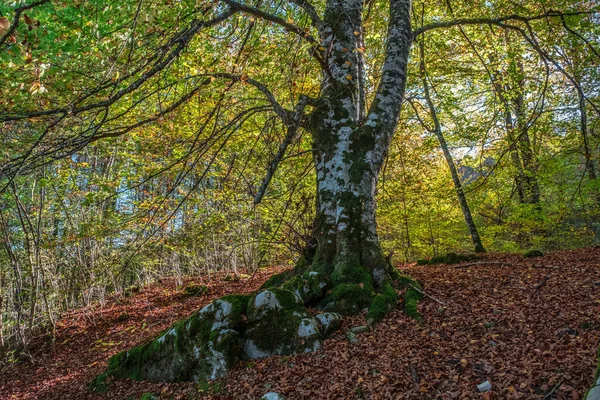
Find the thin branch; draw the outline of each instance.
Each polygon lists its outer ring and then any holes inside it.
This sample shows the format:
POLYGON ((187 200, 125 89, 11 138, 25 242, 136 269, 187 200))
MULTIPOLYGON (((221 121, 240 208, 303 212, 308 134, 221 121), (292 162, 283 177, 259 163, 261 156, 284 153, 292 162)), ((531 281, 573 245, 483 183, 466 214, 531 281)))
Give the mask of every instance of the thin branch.
POLYGON ((243 12, 267 21, 272 22, 282 27, 287 31, 295 33, 312 44, 318 44, 318 41, 306 31, 298 27, 275 15, 266 12, 254 7, 248 6, 232 0, 221 0, 230 6, 232 10, 243 12))
POLYGON ((292 3, 295 4, 305 11, 311 20, 313 25, 316 29, 320 31, 324 26, 324 24, 314 7, 308 0, 288 0, 292 3))
POLYGON ((465 25, 500 25, 506 22, 513 21, 518 21, 527 22, 544 19, 551 17, 561 17, 568 16, 589 15, 599 13, 600 11, 592 10, 593 11, 567 12, 562 13, 554 11, 550 11, 544 14, 537 15, 532 17, 528 17, 515 14, 498 18, 460 18, 448 21, 435 22, 426 25, 413 31, 413 36, 414 38, 430 30, 465 25))
POLYGON ((284 140, 280 145, 279 150, 269 166, 265 177, 254 199, 254 204, 259 204, 261 201, 271 180, 289 145, 296 136, 300 125, 303 114, 303 111, 306 105, 307 99, 306 97, 302 96, 295 110, 292 123, 287 127, 288 131, 284 140))

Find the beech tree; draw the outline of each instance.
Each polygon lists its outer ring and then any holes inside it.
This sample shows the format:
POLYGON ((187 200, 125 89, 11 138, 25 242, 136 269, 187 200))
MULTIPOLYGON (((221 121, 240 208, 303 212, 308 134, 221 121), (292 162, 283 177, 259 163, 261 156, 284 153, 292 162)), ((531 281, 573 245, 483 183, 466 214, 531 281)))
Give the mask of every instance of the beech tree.
MULTIPOLYGON (((394 286, 405 283, 383 254, 377 232, 376 199, 379 176, 387 157, 392 137, 398 128, 408 75, 409 55, 416 39, 428 32, 472 25, 483 25, 504 31, 528 44, 533 52, 558 69, 577 87, 583 103, 597 110, 577 83, 539 43, 534 26, 567 17, 588 16, 595 12, 591 6, 559 11, 541 9, 538 13, 497 16, 493 7, 482 5, 474 10, 475 17, 452 18, 416 24, 411 0, 391 0, 387 3, 357 0, 330 0, 312 3, 307 0, 291 0, 286 4, 254 3, 223 0, 210 2, 167 2, 167 7, 161 3, 129 2, 111 14, 104 35, 110 36, 112 28, 121 35, 95 49, 99 53, 110 52, 112 45, 119 49, 108 58, 109 73, 80 77, 68 75, 80 88, 72 97, 67 94, 24 106, 12 107, 0 115, 0 122, 7 124, 31 145, 1 165, 2 191, 10 187, 15 177, 59 159, 71 156, 95 141, 122 136, 167 116, 190 102, 203 91, 220 82, 227 88, 237 85, 259 97, 264 110, 276 116, 285 135, 267 169, 264 180, 255 194, 255 202, 260 203, 291 142, 304 132, 310 134, 316 179, 316 216, 312 238, 295 268, 269 281, 266 287, 284 285, 298 275, 309 279, 311 272, 324 278, 329 291, 302 300, 306 304, 316 302, 328 310, 350 313, 368 308, 371 323, 381 319, 397 302, 394 286), (297 90, 290 97, 277 87, 281 82, 260 80, 251 73, 261 68, 261 60, 249 59, 247 69, 226 68, 229 61, 235 63, 248 43, 249 33, 257 26, 264 26, 263 34, 303 42, 302 51, 307 52, 307 80, 318 83, 305 92, 297 90), (193 50, 201 46, 209 47, 213 37, 230 35, 242 21, 248 25, 238 45, 212 49, 221 53, 216 58, 194 59, 193 50), (161 19, 140 34, 137 27, 152 6, 165 8, 161 19), (380 38, 380 54, 374 54, 365 47, 366 35, 374 31, 380 38), (186 70, 194 73, 177 74, 178 61, 188 63, 199 62, 186 70), (180 92, 174 91, 180 81, 190 82, 180 92), (364 24, 375 13, 374 23, 364 24)), ((12 9, 12 19, 3 17, 0 34, 0 51, 22 39, 15 35, 20 24, 34 30, 41 22, 26 16, 27 10, 51 5, 51 0, 41 0, 12 9)), ((35 68, 36 79, 29 90, 33 93, 45 93, 42 76, 48 66, 40 63, 35 68)), ((228 126, 228 130, 251 113, 260 111, 255 104, 248 104, 228 126)), ((525 140, 526 130, 521 128, 513 141, 525 140)), ((157 378, 157 373, 145 368, 143 376, 157 378)), ((513 100, 518 107, 522 106, 521 92, 513 100)), ((284 60, 288 60, 283 52, 274 52, 284 60)), ((478 238, 473 237, 476 246, 483 248, 478 238)), ((177 372, 167 379, 180 379, 177 372)), ((54 42, 62 42, 62 37, 53 37, 54 42)), ((65 48, 45 50, 69 51, 65 48)), ((216 105, 211 112, 220 112, 216 105)), ((299 350, 293 346, 285 351, 299 350)), ((424 11, 418 11, 422 21, 424 11)))

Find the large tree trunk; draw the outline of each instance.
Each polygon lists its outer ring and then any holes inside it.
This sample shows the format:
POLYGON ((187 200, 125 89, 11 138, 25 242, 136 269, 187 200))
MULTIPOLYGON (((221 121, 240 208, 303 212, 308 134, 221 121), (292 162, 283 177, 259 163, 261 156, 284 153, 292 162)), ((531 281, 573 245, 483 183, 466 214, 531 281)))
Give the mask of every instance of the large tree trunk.
POLYGON ((311 269, 331 274, 334 283, 358 281, 361 269, 370 273, 376 288, 382 286, 389 277, 387 263, 380 248, 375 213, 375 199, 379 174, 387 154, 392 136, 397 126, 400 108, 403 99, 408 55, 412 42, 410 26, 410 0, 390 0, 390 15, 387 44, 387 53, 381 81, 375 98, 368 112, 365 102, 365 67, 362 55, 362 16, 363 2, 359 0, 335 0, 328 2, 320 32, 322 47, 326 49, 321 96, 307 126, 313 138, 313 154, 317 177, 317 216, 315 237, 316 247, 311 269))

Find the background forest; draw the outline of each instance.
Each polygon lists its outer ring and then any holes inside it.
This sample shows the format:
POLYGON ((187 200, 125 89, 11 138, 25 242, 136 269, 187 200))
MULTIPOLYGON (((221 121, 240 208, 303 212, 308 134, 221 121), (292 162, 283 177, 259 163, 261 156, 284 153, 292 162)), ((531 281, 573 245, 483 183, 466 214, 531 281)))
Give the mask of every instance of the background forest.
MULTIPOLYGON (((232 26, 216 27, 197 36, 160 74, 143 76, 144 91, 127 91, 137 74, 168 55, 166 39, 189 20, 189 9, 209 11, 212 3, 188 1, 41 1, 29 10, 24 6, 18 27, 12 17, 20 2, 3 1, 0 5, 0 312, 0 346, 23 347, 40 328, 52 330, 60 313, 162 277, 214 273, 251 274, 262 266, 293 264, 313 232, 315 184, 310 135, 294 136, 263 197, 260 188, 286 133, 251 79, 264 83, 284 104, 292 104, 298 93, 319 93, 311 47, 303 40, 268 33, 283 29, 241 14, 232 26), (218 76, 205 75, 206 66, 228 72, 218 76)), ((600 181, 597 177, 600 148, 599 92, 600 26, 595 1, 414 1, 413 29, 431 22, 462 18, 552 14, 555 9, 585 12, 537 19, 521 26, 535 28, 533 46, 516 33, 492 25, 465 25, 422 35, 412 51, 401 122, 382 173, 378 198, 378 221, 383 247, 394 262, 408 262, 449 252, 472 252, 473 246, 452 175, 454 168, 484 247, 490 252, 521 252, 534 248, 546 251, 600 244, 600 181)), ((366 72, 368 93, 374 90, 384 45, 381 37, 366 30, 363 51, 373 63, 366 72)), ((309 27, 307 17, 287 3, 269 2, 262 7, 301 28, 309 27)), ((374 29, 387 23, 376 10, 388 7, 384 1, 370 0, 366 26, 374 29)))

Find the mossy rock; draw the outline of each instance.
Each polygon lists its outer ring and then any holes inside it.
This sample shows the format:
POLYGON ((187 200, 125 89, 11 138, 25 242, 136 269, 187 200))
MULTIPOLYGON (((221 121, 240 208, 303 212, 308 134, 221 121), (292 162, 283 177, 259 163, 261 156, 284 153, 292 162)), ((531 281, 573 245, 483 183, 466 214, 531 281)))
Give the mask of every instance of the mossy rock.
POLYGON ((419 266, 427 265, 429 264, 429 260, 427 259, 419 259, 416 261, 416 265, 419 266))
POLYGON ((246 307, 247 296, 238 296, 232 295, 216 300, 189 317, 176 323, 152 341, 142 345, 117 354, 109 359, 109 365, 105 375, 128 379, 170 382, 179 381, 196 381, 200 379, 213 380, 224 375, 239 360, 241 345, 237 328, 241 325, 243 312, 246 307))
POLYGON ((196 296, 205 294, 209 292, 209 288, 205 285, 189 284, 184 288, 183 293, 184 294, 190 296, 196 296))
POLYGON ((305 310, 303 304, 302 299, 296 294, 289 290, 278 288, 271 288, 258 292, 255 296, 251 297, 248 303, 247 314, 248 320, 251 322, 257 321, 269 313, 284 309, 291 311, 300 310, 298 311, 305 310))
POLYGON ((444 263, 449 264, 456 264, 461 262, 470 261, 477 259, 477 256, 473 254, 467 254, 447 253, 444 259, 444 263))
POLYGON ((324 312, 326 313, 321 313, 315 316, 315 318, 319 324, 320 330, 322 335, 326 337, 332 333, 340 328, 342 323, 342 317, 339 313, 324 312))
POLYGON ((318 322, 307 313, 300 298, 294 293, 288 290, 276 288, 270 288, 259 293, 250 300, 247 314, 249 323, 244 335, 243 356, 247 359, 261 358, 273 355, 282 355, 314 351, 320 348, 321 335, 319 331, 318 322))
POLYGON ((422 322, 422 318, 418 311, 417 304, 418 306, 418 302, 422 300, 423 296, 419 291, 412 287, 408 287, 405 293, 403 298, 404 306, 404 310, 405 314, 419 322, 422 322))
POLYGON ((423 296, 420 292, 422 289, 421 285, 414 279, 406 275, 399 274, 395 277, 395 281, 398 285, 400 289, 406 289, 403 298, 403 306, 405 314, 418 321, 421 322, 422 318, 419 313, 417 308, 418 302, 422 300, 423 296))
POLYGON ((523 255, 523 257, 527 258, 531 258, 540 257, 544 256, 544 253, 542 251, 535 249, 527 251, 523 255))
POLYGON ((277 274, 272 275, 260 288, 259 290, 261 290, 273 287, 278 287, 285 283, 288 280, 292 278, 298 274, 295 273, 297 269, 290 269, 277 274))
POLYGON ((442 255, 432 257, 429 261, 430 266, 431 265, 440 264, 445 262, 446 256, 442 255))
POLYGON ((296 294, 302 301, 305 305, 314 304, 322 299, 327 289, 329 282, 327 278, 324 274, 314 271, 308 271, 301 275, 295 276, 282 284, 280 288, 289 290, 296 294))

